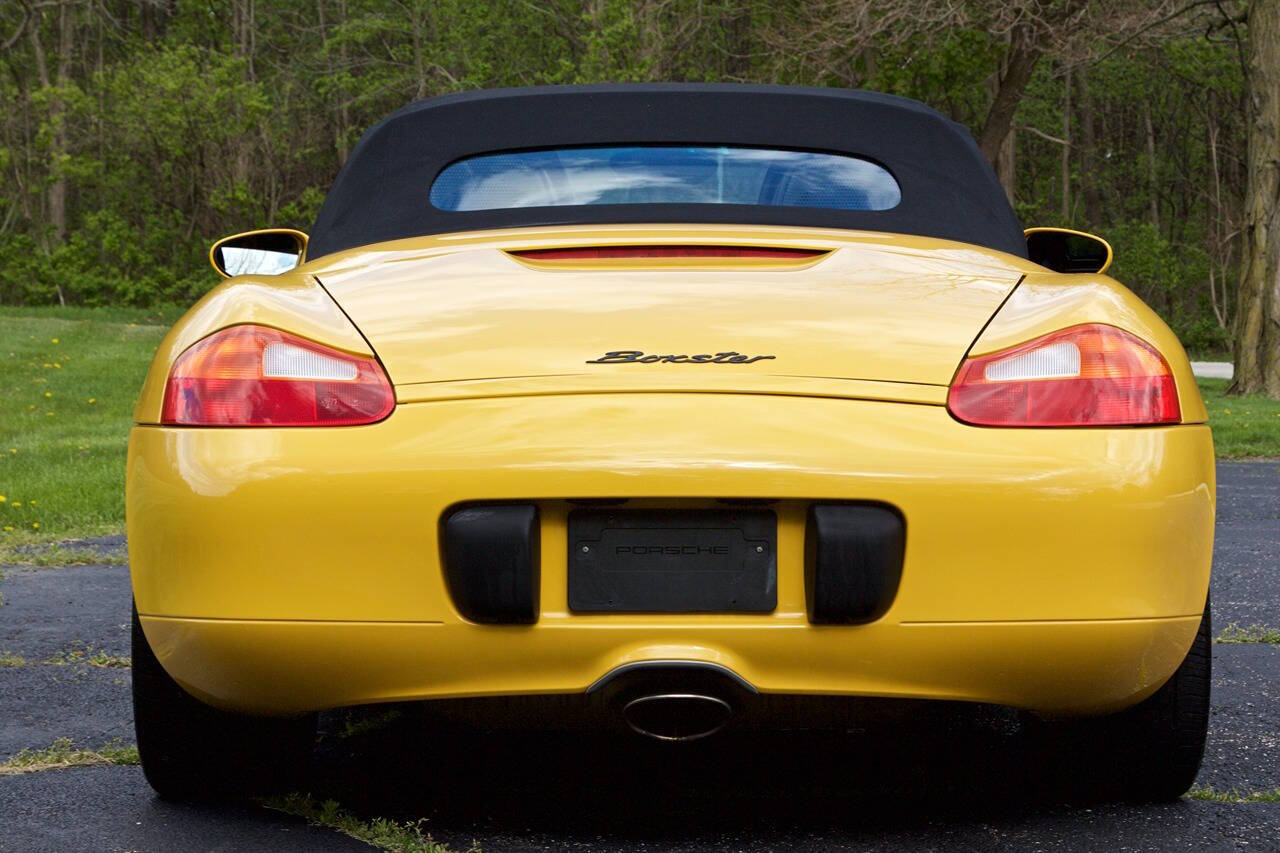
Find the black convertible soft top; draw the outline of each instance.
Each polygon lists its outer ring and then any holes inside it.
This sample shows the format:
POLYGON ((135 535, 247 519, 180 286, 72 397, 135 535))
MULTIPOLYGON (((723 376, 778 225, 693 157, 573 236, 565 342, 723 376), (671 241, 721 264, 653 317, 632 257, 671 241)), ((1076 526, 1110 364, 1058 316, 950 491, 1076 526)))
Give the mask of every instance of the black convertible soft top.
POLYGON ((1026 257, 1022 229, 999 184, 967 129, 917 101, 878 93, 840 89, 722 84, 618 84, 487 90, 449 95, 409 104, 367 131, 339 174, 311 231, 308 255, 313 258, 354 247, 415 236, 506 227, 615 223, 699 223, 791 225, 845 228, 930 236, 975 244, 1026 257), (883 164, 899 182, 902 198, 895 208, 879 211, 721 204, 637 204, 534 207, 448 212, 433 207, 427 197, 435 177, 452 162, 473 155, 515 150, 621 144, 723 145, 808 150, 860 156, 883 164))

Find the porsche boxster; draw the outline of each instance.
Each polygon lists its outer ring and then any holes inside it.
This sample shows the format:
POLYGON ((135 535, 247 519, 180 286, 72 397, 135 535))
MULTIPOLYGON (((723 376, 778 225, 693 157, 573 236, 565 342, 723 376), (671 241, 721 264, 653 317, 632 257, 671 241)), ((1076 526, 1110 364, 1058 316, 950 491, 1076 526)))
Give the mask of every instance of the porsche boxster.
POLYGON ((188 797, 281 781, 308 760, 318 711, 379 703, 551 697, 595 723, 679 743, 763 719, 756 711, 806 699, 951 701, 1009 707, 1045 726, 1085 727, 1085 762, 1137 799, 1175 798, 1194 781, 1205 740, 1210 660, 1208 594, 1215 504, 1212 438, 1187 358, 1168 326, 1105 271, 1112 249, 1088 233, 1022 226, 966 129, 931 109, 900 97, 840 90, 719 85, 627 85, 482 91, 412 103, 368 131, 340 172, 309 233, 273 228, 219 240, 210 259, 227 279, 198 302, 162 340, 138 401, 127 461, 128 540, 135 602, 133 684, 138 744, 147 779, 163 796, 188 797))

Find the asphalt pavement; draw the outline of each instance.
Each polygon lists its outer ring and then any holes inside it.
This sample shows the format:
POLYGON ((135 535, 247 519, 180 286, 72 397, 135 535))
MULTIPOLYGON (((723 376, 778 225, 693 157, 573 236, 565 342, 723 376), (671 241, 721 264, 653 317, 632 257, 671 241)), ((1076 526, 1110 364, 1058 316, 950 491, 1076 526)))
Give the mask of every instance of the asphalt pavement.
MULTIPOLYGON (((1070 761, 1032 745, 1015 715, 997 710, 947 707, 916 718, 871 719, 850 737, 789 733, 767 736, 722 736, 679 748, 607 735, 456 732, 417 705, 325 714, 309 789, 318 802, 331 798, 359 817, 413 822, 455 850, 579 850, 994 849, 1280 850, 1280 803, 1228 803, 1191 799, 1153 807, 1088 801, 1071 788, 1070 761)), ((43 749, 61 737, 84 749, 133 740, 128 669, 88 665, 88 657, 129 655, 129 580, 126 566, 99 565, 41 569, 7 568, 0 584, 0 652, 25 659, 24 665, 0 667, 0 763, 25 748, 43 749)), ((0 777, 0 851, 81 850, 367 850, 347 836, 262 807, 174 805, 154 798, 138 767, 96 766, 0 777)), ((1280 462, 1220 463, 1219 508, 1212 595, 1215 632, 1231 623, 1280 628, 1280 462)), ((1211 728, 1198 786, 1243 793, 1280 790, 1280 645, 1215 644, 1211 728)), ((116 539, 94 542, 103 553, 121 553, 124 543, 116 539)))

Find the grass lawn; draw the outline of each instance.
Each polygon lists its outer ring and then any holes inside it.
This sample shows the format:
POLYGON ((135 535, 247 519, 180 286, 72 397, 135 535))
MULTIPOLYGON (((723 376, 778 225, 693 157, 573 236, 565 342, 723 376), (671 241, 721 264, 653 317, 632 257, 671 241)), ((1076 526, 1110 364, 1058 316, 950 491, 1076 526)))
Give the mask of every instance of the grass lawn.
MULTIPOLYGON (((168 308, 158 310, 0 307, 0 497, 0 564, 13 561, 13 546, 122 532, 124 525, 124 462, 133 404, 156 345, 182 309, 168 308)), ((1219 458, 1280 457, 1280 402, 1260 397, 1225 397, 1226 380, 1201 379, 1219 458)))
POLYGON ((0 307, 0 497, 0 557, 15 544, 115 533, 123 531, 125 451, 134 402, 154 350, 178 311, 0 307))
POLYGON ((1225 393, 1230 380, 1202 378, 1198 380, 1208 410, 1218 458, 1280 457, 1280 402, 1258 395, 1228 397, 1225 393))

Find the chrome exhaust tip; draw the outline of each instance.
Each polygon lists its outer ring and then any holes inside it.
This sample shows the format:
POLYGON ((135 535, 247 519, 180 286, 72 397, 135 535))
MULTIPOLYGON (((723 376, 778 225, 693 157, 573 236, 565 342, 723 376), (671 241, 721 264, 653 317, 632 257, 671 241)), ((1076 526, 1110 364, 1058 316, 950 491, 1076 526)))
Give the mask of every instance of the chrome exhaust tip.
POLYGON ((690 693, 667 693, 642 696, 630 701, 623 707, 622 716, 632 730, 642 735, 669 742, 689 742, 709 736, 721 730, 729 721, 734 712, 729 703, 717 697, 690 693))

